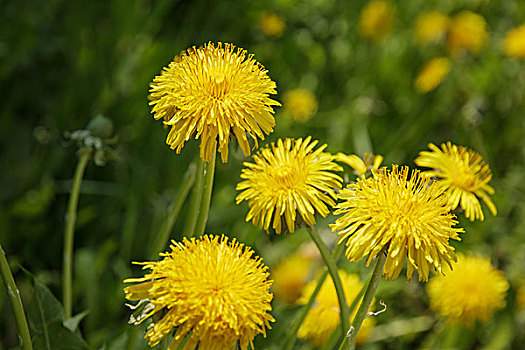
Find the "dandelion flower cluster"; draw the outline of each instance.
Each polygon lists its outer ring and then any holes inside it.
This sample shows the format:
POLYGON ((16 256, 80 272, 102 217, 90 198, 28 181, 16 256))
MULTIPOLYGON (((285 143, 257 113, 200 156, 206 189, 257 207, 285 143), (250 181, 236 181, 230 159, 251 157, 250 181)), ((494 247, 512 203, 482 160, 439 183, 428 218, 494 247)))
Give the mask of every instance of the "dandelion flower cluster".
POLYGON ((394 24, 395 17, 394 12, 395 12, 393 7, 389 2, 380 0, 373 0, 368 3, 362 11, 359 20, 359 30, 364 37, 375 40, 383 38, 390 33, 394 24))
POLYGON ((421 14, 416 21, 415 32, 415 36, 417 41, 422 44, 432 43, 437 42, 444 38, 446 35, 450 19, 445 15, 437 11, 432 11, 421 14))
POLYGON ((450 213, 442 188, 421 175, 417 170, 413 170, 409 179, 409 167, 393 166, 392 170, 382 169, 372 172, 373 176, 369 178, 358 178, 356 184, 351 184, 341 191, 338 197, 341 202, 336 206, 335 215, 344 214, 330 225, 333 231, 338 231, 340 245, 346 240, 347 249, 345 254, 350 261, 359 261, 368 255, 367 266, 383 249, 388 248, 383 274, 389 279, 397 279, 408 256, 407 277, 410 280, 414 270, 418 270, 420 281, 427 281, 430 266, 440 272, 444 264, 451 265, 455 259, 454 248, 449 245, 449 239, 460 240, 459 235, 464 229, 452 227, 457 223, 454 215, 450 213))
POLYGON ((210 43, 198 48, 192 47, 174 59, 151 83, 149 100, 155 119, 163 119, 165 124, 171 126, 166 142, 179 153, 188 139, 196 134, 195 138, 201 138, 200 155, 204 161, 210 161, 217 141, 223 162, 227 162, 229 137, 235 135, 244 154, 250 155, 250 146, 247 136, 251 136, 257 148, 259 138, 264 140, 265 134, 272 133, 275 123, 273 106, 280 106, 278 102, 270 99, 268 95, 276 93, 276 84, 268 76, 263 66, 256 61, 242 49, 236 49, 233 45, 220 43, 216 46, 210 43))
POLYGON ((290 304, 294 303, 300 296, 302 291, 308 280, 313 266, 313 259, 297 252, 283 258, 270 273, 273 280, 273 291, 275 292, 276 298, 280 299, 290 304))
POLYGON ((260 27, 266 36, 274 38, 280 38, 285 30, 286 25, 284 21, 281 17, 274 13, 264 13, 261 17, 259 23, 260 27))
MULTIPOLYGON (((309 311, 298 332, 298 337, 302 339, 309 340, 316 346, 322 346, 328 339, 340 322, 340 313, 337 293, 331 278, 325 280, 319 292, 316 297, 314 305, 309 311)), ((348 305, 350 305, 358 295, 363 286, 357 274, 351 274, 339 269, 339 273, 345 296, 348 305)), ((375 322, 373 318, 370 317, 365 319, 356 338, 358 343, 365 343, 369 337, 375 322)), ((298 302, 306 305, 317 285, 317 281, 315 279, 306 286, 298 302)), ((355 309, 350 319, 355 316, 355 309)))
POLYGON ((301 88, 297 88, 286 92, 283 98, 283 104, 284 108, 288 111, 294 120, 298 122, 306 122, 317 112, 318 108, 318 103, 316 98, 314 94, 310 91, 306 89, 301 88))
POLYGON ((509 284, 502 271, 497 270, 491 265, 490 260, 480 257, 458 254, 458 261, 454 266, 454 270, 449 272, 444 276, 439 275, 432 278, 427 287, 430 303, 430 307, 451 323, 459 323, 470 326, 477 320, 488 321, 495 311, 506 306, 505 297, 509 284))
POLYGON ((508 56, 512 57, 525 58, 525 24, 513 29, 506 33, 503 44, 504 48, 504 53, 508 56))
POLYGON ((488 195, 494 193, 494 189, 488 184, 492 176, 489 166, 485 163, 480 155, 474 151, 462 146, 458 146, 448 142, 445 144, 441 144, 441 149, 431 143, 428 146, 431 150, 421 152, 415 161, 416 165, 434 169, 423 172, 427 176, 437 178, 437 183, 444 188, 449 199, 449 205, 452 210, 460 206, 465 212, 465 216, 472 221, 476 219, 484 220, 484 216, 479 199, 483 200, 493 215, 497 214, 496 208, 488 195))
POLYGON ((169 332, 175 328, 174 342, 179 342, 191 331, 190 337, 184 349, 194 349, 197 343, 203 349, 232 349, 237 340, 240 349, 247 349, 257 334, 264 333, 274 319, 270 314, 272 295, 269 291, 272 282, 268 278, 269 274, 260 257, 253 257, 253 251, 234 240, 228 242, 228 237, 222 237, 206 235, 199 239, 184 239, 182 243, 172 241, 171 252, 159 254, 163 259, 157 262, 139 263, 152 271, 143 277, 126 279, 124 283, 138 283, 124 288, 128 300, 149 300, 151 306, 146 315, 135 323, 140 323, 145 319, 164 310, 163 316, 148 328, 145 336, 151 346, 158 344, 169 332))
POLYGON ((269 147, 263 149, 253 156, 254 163, 244 162, 246 168, 242 170, 241 178, 245 180, 237 185, 236 189, 242 191, 236 198, 237 205, 245 199, 250 208, 246 218, 247 222, 252 220, 254 224, 268 231, 271 226, 277 234, 287 230, 293 234, 296 223, 300 224, 297 215, 309 226, 313 226, 315 222, 315 215, 318 214, 324 217, 330 213, 330 209, 335 203, 336 194, 334 190, 342 187, 342 179, 333 171, 342 171, 342 167, 334 162, 334 157, 329 153, 323 152, 327 145, 314 149, 319 141, 311 141, 311 136, 304 139, 280 139, 269 147))
POLYGON ((351 167, 355 171, 358 176, 364 176, 365 174, 373 169, 378 169, 382 162, 384 158, 380 155, 374 155, 370 153, 365 153, 363 160, 358 156, 354 154, 347 155, 343 153, 338 153, 336 156, 336 161, 343 163, 351 167))
POLYGON ((429 61, 423 68, 416 78, 414 83, 416 90, 422 93, 426 93, 432 91, 439 85, 450 70, 451 63, 449 59, 445 57, 437 57, 429 61))
POLYGON ((449 51, 453 54, 457 54, 464 50, 469 50, 476 53, 483 47, 488 39, 488 32, 487 32, 485 19, 480 15, 467 11, 462 11, 453 17, 450 22, 447 40, 447 44, 449 51))

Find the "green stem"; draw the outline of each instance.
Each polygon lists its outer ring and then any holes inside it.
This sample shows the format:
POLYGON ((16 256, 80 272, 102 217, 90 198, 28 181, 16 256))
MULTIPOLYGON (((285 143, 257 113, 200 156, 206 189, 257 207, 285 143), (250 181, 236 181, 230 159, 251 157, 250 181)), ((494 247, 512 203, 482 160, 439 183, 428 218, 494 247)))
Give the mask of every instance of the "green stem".
POLYGON ((192 191, 190 202, 186 219, 183 229, 183 234, 187 236, 192 236, 194 235, 197 219, 199 213, 202 194, 203 180, 203 176, 204 162, 199 158, 196 160, 197 164, 196 174, 192 191))
POLYGON ((385 253, 387 247, 385 246, 378 255, 376 264, 373 270, 372 274, 362 301, 354 319, 351 327, 349 330, 350 335, 348 337, 344 337, 339 349, 344 349, 347 342, 348 341, 351 350, 355 349, 356 343, 355 341, 360 328, 364 320, 368 315, 368 311, 375 295, 379 282, 382 276, 385 262, 387 257, 385 253))
POLYGON ((167 350, 170 344, 171 336, 171 332, 165 336, 163 340, 159 343, 158 348, 158 350, 167 350))
POLYGON ((30 335, 27 322, 19 292, 10 269, 9 265, 2 247, 0 244, 0 272, 4 281, 15 319, 16 324, 19 334, 19 339, 22 350, 32 350, 31 336, 30 335))
POLYGON ((340 314, 343 336, 345 336, 344 331, 350 328, 350 316, 344 293, 344 291, 338 272, 336 264, 327 247, 322 240, 318 232, 315 228, 307 226, 308 231, 312 239, 317 246, 332 278, 337 294, 339 304, 340 308, 340 314))
POLYGON ((176 220, 191 188, 194 182, 195 178, 196 165, 192 162, 184 175, 182 182, 171 206, 170 211, 159 232, 155 237, 150 251, 152 259, 158 256, 159 252, 164 250, 169 238, 176 220))
POLYGON ((63 281, 62 279, 63 296, 64 314, 66 320, 72 316, 72 276, 73 254, 74 231, 75 227, 77 213, 77 209, 80 187, 83 175, 88 162, 91 156, 91 149, 84 148, 80 150, 80 156, 73 179, 71 192, 68 205, 68 209, 65 220, 66 220, 66 224, 64 238, 63 265, 63 281))
POLYGON ((128 336, 128 338, 125 346, 125 350, 135 350, 136 343, 139 330, 138 327, 133 325, 134 326, 128 326, 127 330, 128 336))
MULTIPOLYGON (((315 301, 316 297, 328 275, 328 270, 325 270, 321 275, 318 280, 317 284, 308 301, 303 307, 300 314, 297 319, 296 319, 291 331, 288 336, 283 349, 288 350, 292 350, 294 346, 297 337, 297 333, 308 313, 315 301)), ((333 257, 334 261, 337 262, 341 256, 345 246, 341 244, 336 246, 336 249, 334 250, 333 257)))
POLYGON ((212 158, 210 162, 205 162, 203 168, 203 179, 202 192, 199 211, 198 212, 197 219, 195 227, 194 236, 200 237, 204 232, 206 227, 211 199, 214 177, 216 158, 216 141, 213 148, 212 158))

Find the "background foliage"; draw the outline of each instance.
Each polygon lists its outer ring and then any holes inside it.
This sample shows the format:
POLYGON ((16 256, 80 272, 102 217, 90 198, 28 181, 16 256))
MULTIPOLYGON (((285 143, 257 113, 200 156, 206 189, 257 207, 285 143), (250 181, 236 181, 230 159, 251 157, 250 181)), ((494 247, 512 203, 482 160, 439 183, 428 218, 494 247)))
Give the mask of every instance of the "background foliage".
MULTIPOLYGON (((191 141, 178 156, 163 143, 167 131, 151 117, 147 103, 148 83, 177 53, 193 45, 220 41, 233 43, 250 51, 269 71, 270 77, 277 82, 280 102, 285 91, 300 87, 313 91, 318 100, 319 112, 306 123, 294 123, 285 107, 276 111, 277 129, 265 142, 281 137, 313 137, 328 145, 329 152, 361 153, 370 149, 385 156, 385 164, 396 163, 414 166, 413 160, 428 144, 449 141, 476 149, 492 167, 498 217, 487 216, 485 222, 460 221, 466 231, 456 249, 490 256, 497 267, 504 270, 511 284, 506 307, 489 323, 470 330, 452 328, 437 320, 427 331, 370 343, 367 347, 394 349, 453 345, 462 348, 514 349, 524 342, 525 311, 517 305, 515 295, 525 281, 525 184, 523 180, 525 149, 525 61, 504 56, 500 47, 505 31, 525 22, 525 3, 521 1, 483 1, 473 0, 429 2, 403 0, 396 2, 396 19, 390 36, 374 42, 360 36, 357 24, 364 1, 321 0, 219 1, 116 0, 108 1, 21 0, 4 2, 0 8, 0 97, 0 239, 12 266, 26 307, 32 303, 33 283, 19 267, 28 269, 59 298, 64 217, 76 159, 76 147, 65 140, 63 132, 81 129, 96 115, 103 115, 114 122, 118 159, 100 167, 89 163, 82 185, 75 241, 74 314, 90 311, 80 324, 80 331, 91 348, 120 348, 125 341, 129 311, 124 306, 123 279, 140 273, 130 261, 148 259, 148 246, 161 225, 186 168, 197 152, 197 143, 191 141), (491 39, 478 55, 465 55, 454 59, 453 68, 441 85, 427 95, 415 91, 413 81, 426 60, 447 53, 442 46, 419 46, 414 39, 414 19, 423 11, 438 10, 450 15, 466 9, 481 14, 486 19, 491 39), (257 23, 265 12, 277 13, 287 24, 282 37, 267 37, 257 23)), ((303 230, 287 237, 268 235, 243 220, 248 206, 234 204, 235 188, 244 159, 239 149, 233 151, 227 164, 218 164, 207 232, 225 233, 253 247, 271 267, 308 238, 303 230)), ((433 316, 422 285, 401 280, 383 283, 377 295, 389 305, 389 311, 377 317, 378 326, 423 315, 433 316)), ((257 338, 256 348, 279 348, 279 338, 296 310, 275 302, 274 313, 277 323, 267 339, 257 338)), ((8 349, 17 345, 16 331, 4 291, 0 295, 0 348, 8 349)), ((179 240, 183 220, 177 220, 173 237, 179 240)), ((363 265, 344 267, 368 275, 363 265)), ((297 347, 309 348, 309 344, 301 343, 297 347)))

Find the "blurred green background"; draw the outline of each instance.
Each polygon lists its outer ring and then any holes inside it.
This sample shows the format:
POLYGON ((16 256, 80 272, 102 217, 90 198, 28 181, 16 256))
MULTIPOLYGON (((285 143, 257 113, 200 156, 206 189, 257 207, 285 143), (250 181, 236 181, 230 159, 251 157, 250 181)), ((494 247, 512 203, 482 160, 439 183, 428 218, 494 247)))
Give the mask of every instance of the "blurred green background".
MULTIPOLYGON (((280 137, 312 137, 328 144, 328 152, 361 153, 371 150, 385 157, 384 165, 395 163, 414 166, 413 159, 432 142, 437 144, 448 141, 477 150, 491 167, 498 216, 492 217, 485 206, 486 221, 472 223, 460 216, 461 225, 466 231, 460 243, 453 242, 459 251, 474 252, 491 258, 494 265, 503 270, 511 284, 506 307, 488 323, 468 331, 449 329, 439 319, 426 331, 366 344, 367 349, 404 349, 434 347, 517 349, 525 342, 525 310, 516 303, 516 293, 525 282, 525 60, 503 55, 502 42, 505 32, 525 22, 525 1, 444 0, 438 3, 403 0, 396 2, 392 31, 378 41, 362 37, 357 26, 365 1, 320 0, 218 1, 205 0, 183 1, 114 0, 110 1, 19 0, 2 2, 0 6, 0 218, 0 240, 11 264, 26 307, 30 303, 32 288, 20 266, 30 271, 60 299, 62 245, 65 212, 77 157, 75 145, 67 141, 63 133, 83 129, 92 118, 100 114, 112 120, 118 141, 115 147, 119 158, 100 167, 90 162, 82 185, 75 241, 74 313, 90 310, 79 329, 91 348, 121 348, 127 336, 129 310, 124 306, 123 279, 141 273, 130 261, 148 259, 148 245, 162 223, 185 170, 198 150, 197 142, 189 142, 178 156, 165 143, 166 130, 150 116, 147 97, 150 82, 181 50, 208 42, 230 42, 249 51, 266 67, 279 89, 276 99, 282 102, 284 92, 297 88, 309 89, 317 98, 318 112, 306 122, 295 122, 286 106, 276 109, 276 129, 262 144, 280 137), (467 9, 485 17, 490 38, 479 52, 452 57, 452 69, 439 86, 425 95, 415 90, 413 81, 422 67, 432 57, 448 55, 444 42, 420 46, 413 37, 417 15, 435 9, 449 16, 467 9), (278 15, 285 24, 281 35, 267 35, 260 19, 270 13, 278 15)), ((244 157, 233 145, 228 164, 218 163, 207 232, 224 233, 254 247, 270 267, 308 238, 303 230, 288 236, 269 235, 244 220, 248 205, 235 205, 234 200, 244 157)), ((431 313, 423 285, 401 279, 382 283, 378 295, 388 303, 389 310, 376 318, 378 325, 431 313)), ((276 299, 274 316, 277 320, 267 339, 257 336, 256 349, 280 349, 279 340, 297 309, 283 306, 276 299)), ((9 349, 17 345, 16 327, 3 289, 0 296, 0 349, 9 349)), ((179 239, 183 220, 176 221, 173 238, 179 239)), ((367 269, 360 265, 346 267, 367 276, 367 269)), ((297 342, 297 348, 310 349, 307 343, 297 342)), ((324 228, 331 218, 319 222, 324 228)))

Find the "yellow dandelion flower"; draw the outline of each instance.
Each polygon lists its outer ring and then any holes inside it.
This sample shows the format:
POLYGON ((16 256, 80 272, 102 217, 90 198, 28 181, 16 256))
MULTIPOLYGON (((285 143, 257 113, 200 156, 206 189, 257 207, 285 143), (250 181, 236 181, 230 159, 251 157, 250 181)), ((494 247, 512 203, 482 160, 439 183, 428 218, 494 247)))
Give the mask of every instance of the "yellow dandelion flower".
POLYGON ((416 20, 415 33, 415 37, 418 42, 422 44, 425 44, 439 41, 445 37, 448 27, 450 19, 445 15, 437 11, 432 11, 421 14, 416 20))
POLYGON ((445 76, 449 73, 451 64, 449 59, 445 57, 438 57, 432 59, 425 65, 416 78, 414 82, 414 85, 417 91, 421 93, 426 93, 431 91, 435 89, 443 80, 445 76))
POLYGON ((370 39, 377 40, 387 36, 392 30, 395 18, 395 11, 392 5, 388 1, 375 0, 369 2, 364 8, 361 13, 359 21, 359 29, 361 34, 365 37, 370 39))
POLYGON ((288 111, 294 120, 298 122, 306 122, 317 112, 318 108, 318 103, 315 95, 310 91, 306 89, 298 88, 286 92, 283 97, 283 104, 284 108, 288 111))
POLYGON ((503 44, 504 51, 505 55, 512 57, 525 58, 525 24, 513 29, 506 33, 503 44))
POLYGON ((299 253, 294 253, 282 259, 271 272, 271 276, 273 280, 273 290, 277 298, 282 300, 290 304, 294 303, 300 296, 303 289, 307 282, 311 272, 313 264, 312 259, 299 253))
POLYGON ((195 138, 201 138, 200 155, 204 161, 211 161, 216 140, 223 162, 227 162, 228 154, 228 144, 230 136, 236 137, 243 152, 246 156, 250 154, 250 147, 247 136, 252 138, 257 149, 258 138, 262 139, 273 130, 275 123, 273 106, 280 106, 278 102, 270 99, 268 95, 276 93, 276 84, 267 76, 267 70, 243 50, 232 45, 219 43, 216 45, 210 43, 198 48, 190 48, 172 61, 151 83, 149 99, 155 119, 163 119, 171 128, 166 141, 178 154, 188 139, 196 134, 195 138))
POLYGON ((314 226, 316 213, 324 217, 330 213, 330 209, 335 203, 336 194, 334 190, 342 187, 342 178, 332 171, 342 171, 342 167, 335 163, 331 154, 322 151, 326 148, 326 144, 314 150, 319 141, 311 141, 311 136, 304 139, 295 139, 278 140, 277 143, 263 149, 257 154, 253 156, 254 163, 244 162, 246 168, 242 170, 241 178, 246 180, 237 185, 236 189, 242 191, 236 198, 237 205, 245 199, 250 208, 246 218, 247 222, 252 220, 254 224, 268 231, 271 225, 277 234, 287 230, 293 234, 296 223, 300 224, 297 215, 309 226, 314 226))
POLYGON ((444 276, 434 276, 426 287, 430 301, 430 307, 451 323, 458 323, 470 326, 477 320, 488 321, 495 311, 506 306, 505 297, 509 284, 502 271, 495 269, 491 264, 489 259, 473 256, 466 256, 458 253, 458 261, 454 266, 454 270, 449 272, 444 276))
MULTIPOLYGON (((340 322, 338 297, 331 277, 325 280, 315 300, 315 303, 309 311, 298 332, 298 337, 310 341, 316 346, 320 347, 325 343, 336 328, 340 322)), ((358 295, 363 286, 357 274, 350 274, 342 270, 338 270, 341 279, 347 304, 350 305, 358 295)), ((357 343, 364 343, 368 340, 375 323, 373 317, 367 317, 363 323, 357 336, 357 343)), ((317 280, 313 280, 305 288, 298 303, 303 304, 307 303, 317 285, 317 280)), ((350 318, 353 319, 358 308, 356 308, 350 318)))
POLYGON ((347 155, 343 153, 338 153, 335 157, 336 161, 343 163, 351 167, 355 171, 357 175, 362 176, 373 169, 378 169, 382 162, 384 158, 380 155, 374 155, 370 153, 365 153, 363 160, 358 156, 354 154, 347 155))
POLYGON ((431 183, 430 179, 422 176, 417 170, 413 170, 409 179, 409 167, 393 166, 392 170, 382 169, 372 171, 373 176, 369 178, 359 178, 355 184, 351 184, 341 191, 338 197, 342 201, 336 206, 335 215, 344 214, 331 225, 332 231, 339 231, 339 244, 348 239, 346 243, 347 249, 345 254, 350 261, 359 261, 368 255, 367 266, 384 247, 388 247, 387 257, 383 273, 387 279, 397 279, 408 255, 407 278, 410 280, 414 270, 418 270, 420 281, 427 281, 430 266, 440 272, 443 264, 451 265, 455 259, 454 248, 449 245, 449 239, 461 240, 458 235, 463 229, 453 227, 457 222, 447 206, 447 197, 443 195, 443 189, 435 183, 431 183))
POLYGON ((488 32, 487 32, 485 19, 480 15, 467 11, 462 11, 451 19, 448 33, 447 42, 448 50, 453 54, 457 54, 464 50, 469 50, 476 53, 485 45, 488 39, 488 32))
POLYGON ((285 30, 286 25, 284 21, 281 17, 274 13, 264 13, 261 17, 259 23, 260 27, 266 36, 274 38, 280 38, 285 30))
POLYGON ((247 349, 257 334, 262 333, 265 337, 266 327, 270 329, 269 322, 275 321, 270 314, 272 295, 269 291, 272 281, 268 279, 269 274, 260 257, 253 257, 254 253, 249 247, 245 247, 234 239, 229 243, 227 237, 205 235, 198 239, 184 239, 182 243, 172 241, 171 252, 161 253, 162 261, 139 263, 152 271, 143 277, 126 279, 125 283, 139 283, 125 288, 126 298, 130 300, 148 300, 151 304, 146 313, 136 324, 162 310, 160 319, 148 327, 145 337, 151 346, 158 344, 165 336, 175 328, 174 342, 179 342, 191 331, 190 337, 184 349, 194 349, 197 343, 201 349, 232 349, 237 340, 240 349, 247 349))
POLYGON ((462 146, 457 146, 449 142, 445 144, 441 144, 441 149, 431 143, 428 146, 431 151, 425 151, 421 152, 415 162, 417 166, 432 168, 432 170, 422 172, 427 176, 434 177, 438 179, 437 183, 444 188, 449 199, 449 206, 453 210, 459 206, 465 211, 465 216, 472 221, 476 219, 484 220, 484 216, 479 199, 483 200, 493 215, 497 215, 497 210, 489 195, 494 193, 494 189, 488 184, 492 176, 489 166, 485 163, 480 155, 474 151, 462 146))

